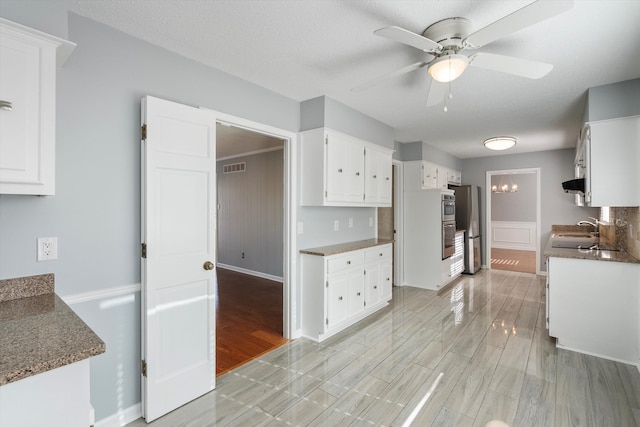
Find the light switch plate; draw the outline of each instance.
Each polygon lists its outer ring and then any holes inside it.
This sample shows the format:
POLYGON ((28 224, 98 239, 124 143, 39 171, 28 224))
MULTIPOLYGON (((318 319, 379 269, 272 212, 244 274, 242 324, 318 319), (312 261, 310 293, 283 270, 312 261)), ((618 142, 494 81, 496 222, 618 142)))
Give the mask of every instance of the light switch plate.
POLYGON ((339 231, 339 222, 340 221, 336 220, 334 222, 334 231, 339 231))

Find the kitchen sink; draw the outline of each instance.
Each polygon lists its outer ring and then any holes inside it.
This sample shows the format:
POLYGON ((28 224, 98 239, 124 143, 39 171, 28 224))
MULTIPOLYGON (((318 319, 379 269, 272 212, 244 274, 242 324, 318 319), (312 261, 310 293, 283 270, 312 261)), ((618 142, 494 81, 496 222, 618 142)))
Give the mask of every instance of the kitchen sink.
POLYGON ((589 233, 582 233, 571 232, 567 233, 557 233, 552 236, 551 246, 557 248, 589 249, 590 248, 598 243, 599 239, 596 235, 589 233))

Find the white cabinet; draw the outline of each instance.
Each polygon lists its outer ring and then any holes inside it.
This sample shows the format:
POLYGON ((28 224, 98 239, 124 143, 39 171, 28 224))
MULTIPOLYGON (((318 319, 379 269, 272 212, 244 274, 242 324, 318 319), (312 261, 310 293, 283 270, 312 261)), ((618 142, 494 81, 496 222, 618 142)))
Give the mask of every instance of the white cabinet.
POLYGON ((595 207, 610 206, 622 207, 631 206, 640 206, 640 150, 640 116, 635 116, 587 123, 583 133, 583 142, 578 147, 577 160, 584 160, 585 196, 585 203, 589 206, 595 207))
POLYGON ((387 207, 391 206, 391 194, 392 150, 362 140, 327 128, 320 128, 302 132, 300 151, 300 199, 302 205, 319 206, 374 206, 387 207))
POLYGON ((392 296, 392 277, 393 273, 392 260, 392 245, 379 246, 365 250, 365 301, 367 307, 374 306, 381 302, 390 300, 392 296))
POLYGON ((321 341, 353 324, 372 313, 384 307, 391 298, 392 263, 391 265, 392 249, 391 243, 364 249, 355 250, 335 255, 323 256, 302 253, 302 329, 305 336, 317 341, 321 341))
POLYGON ((72 43, 0 18, 0 194, 55 195, 55 110, 56 64, 60 66, 76 46, 72 43))
POLYGON ((419 161, 408 161, 404 163, 404 181, 405 191, 409 191, 435 189, 447 190, 449 184, 457 185, 461 185, 461 172, 427 161, 417 160, 419 161))
POLYGON ((90 362, 88 358, 80 361, 25 378, 5 385, 0 386, 0 426, 56 426, 85 427, 91 425, 90 418, 91 405, 90 400, 90 362))
POLYGON ((378 148, 371 145, 365 148, 365 184, 364 191, 366 204, 370 204, 378 206, 391 206, 392 188, 392 156, 390 151, 378 148))
POLYGON ((461 275, 464 269, 464 232, 457 232, 455 236, 455 251, 452 256, 442 261, 441 266, 441 283, 440 287, 444 286, 457 278, 461 275))
POLYGON ((640 264, 567 258, 551 257, 548 261, 548 287, 547 291, 549 335, 556 338, 558 347, 635 365, 640 357, 638 345, 639 327, 638 321, 639 309, 638 305, 640 273, 640 264))

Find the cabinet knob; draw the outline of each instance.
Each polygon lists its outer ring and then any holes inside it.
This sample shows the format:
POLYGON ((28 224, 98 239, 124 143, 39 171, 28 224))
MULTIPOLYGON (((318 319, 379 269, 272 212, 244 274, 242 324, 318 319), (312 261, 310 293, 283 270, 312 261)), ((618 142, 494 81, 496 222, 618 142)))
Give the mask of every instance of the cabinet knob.
POLYGON ((350 259, 349 261, 348 259, 347 264, 350 265, 351 263, 350 259))
POLYGON ((361 292, 357 292, 357 296, 360 296, 361 294, 361 292))
POLYGON ((342 173, 343 171, 342 167, 341 169, 340 167, 338 170, 339 173, 342 173))
POLYGON ((386 177, 386 180, 388 181, 391 179, 388 177, 386 177))
POLYGON ((373 175, 373 178, 376 179, 377 177, 377 175, 373 175))
POLYGON ((390 281, 390 278, 386 278, 386 281, 390 281))
POLYGON ((379 256, 383 256, 383 253, 379 253, 379 256))
POLYGON ((343 299, 342 295, 341 297, 340 295, 338 298, 339 301, 342 301, 343 299))
POLYGON ((377 285, 374 285, 373 289, 377 289, 377 285))
POLYGON ((356 176, 360 176, 360 172, 356 172, 356 176))
POLYGON ((0 100, 0 110, 8 111, 12 111, 12 103, 8 101, 0 100))

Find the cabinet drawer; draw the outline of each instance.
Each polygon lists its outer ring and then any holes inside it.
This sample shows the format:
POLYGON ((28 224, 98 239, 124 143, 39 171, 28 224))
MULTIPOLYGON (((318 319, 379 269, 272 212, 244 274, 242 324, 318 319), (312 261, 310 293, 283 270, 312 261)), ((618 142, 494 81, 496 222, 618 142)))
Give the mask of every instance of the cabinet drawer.
POLYGON ((392 244, 387 244, 385 245, 377 246, 373 248, 365 249, 365 263, 375 262, 392 257, 392 244))
POLYGON ((364 255, 363 251, 359 250, 346 253, 342 255, 337 255, 328 259, 327 260, 327 273, 334 273, 346 269, 364 265, 364 255))

